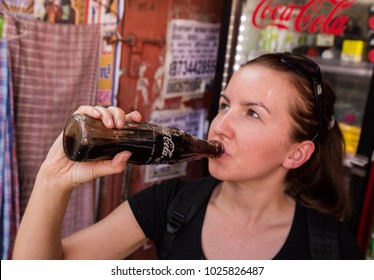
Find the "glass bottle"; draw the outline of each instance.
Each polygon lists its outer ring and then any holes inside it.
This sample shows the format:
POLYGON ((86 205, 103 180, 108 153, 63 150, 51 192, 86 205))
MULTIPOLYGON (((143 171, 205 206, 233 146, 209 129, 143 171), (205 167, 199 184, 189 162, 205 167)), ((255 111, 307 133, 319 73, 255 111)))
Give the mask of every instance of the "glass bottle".
POLYGON ((126 150, 132 153, 127 163, 142 165, 151 164, 172 164, 193 159, 207 157, 219 157, 223 152, 223 146, 216 141, 203 140, 177 128, 142 122, 140 123, 127 123, 123 129, 110 129, 105 127, 100 119, 96 119, 84 114, 75 114, 70 117, 66 123, 63 135, 63 145, 65 154, 70 160, 77 161, 90 161, 107 159, 111 159, 118 153, 126 150))

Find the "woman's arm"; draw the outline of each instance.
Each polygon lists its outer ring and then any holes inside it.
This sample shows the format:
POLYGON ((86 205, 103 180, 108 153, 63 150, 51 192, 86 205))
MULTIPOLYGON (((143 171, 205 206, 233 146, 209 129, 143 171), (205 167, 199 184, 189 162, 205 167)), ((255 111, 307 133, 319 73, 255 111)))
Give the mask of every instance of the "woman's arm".
MULTIPOLYGON (((13 259, 57 259, 68 258, 75 259, 79 258, 90 259, 124 258, 143 243, 145 239, 144 234, 137 223, 127 202, 120 206, 111 214, 100 222, 70 236, 62 242, 61 237, 61 230, 63 219, 71 194, 75 187, 99 177, 118 173, 123 171, 127 161, 131 154, 127 152, 122 152, 118 154, 111 160, 79 163, 71 161, 66 158, 62 146, 62 134, 61 133, 51 148, 37 175, 33 191, 19 228, 17 235, 13 252, 13 259)), ((74 113, 84 113, 96 118, 100 118, 108 128, 123 127, 125 120, 141 121, 140 113, 135 112, 126 116, 124 112, 118 108, 112 107, 108 108, 98 107, 82 106, 74 113)))
POLYGON ((135 218, 127 200, 105 218, 97 223, 62 240, 64 251, 64 259, 124 259, 141 246, 146 240, 146 238, 135 218))

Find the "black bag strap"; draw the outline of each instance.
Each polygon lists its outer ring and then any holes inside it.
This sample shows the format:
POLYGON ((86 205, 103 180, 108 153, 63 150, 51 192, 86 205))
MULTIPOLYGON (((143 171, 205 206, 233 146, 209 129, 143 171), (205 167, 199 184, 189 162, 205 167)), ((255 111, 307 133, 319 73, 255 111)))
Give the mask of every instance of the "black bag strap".
POLYGON ((167 211, 167 220, 166 229, 163 235, 159 252, 159 259, 166 259, 168 255, 177 233, 182 226, 192 219, 192 218, 200 208, 209 198, 214 188, 217 184, 218 180, 212 177, 207 177, 198 183, 192 183, 187 186, 183 187, 172 201, 167 211))
POLYGON ((340 259, 340 251, 338 231, 338 222, 326 215, 317 212, 307 208, 307 221, 309 237, 310 248, 311 258, 315 260, 336 260, 340 259))

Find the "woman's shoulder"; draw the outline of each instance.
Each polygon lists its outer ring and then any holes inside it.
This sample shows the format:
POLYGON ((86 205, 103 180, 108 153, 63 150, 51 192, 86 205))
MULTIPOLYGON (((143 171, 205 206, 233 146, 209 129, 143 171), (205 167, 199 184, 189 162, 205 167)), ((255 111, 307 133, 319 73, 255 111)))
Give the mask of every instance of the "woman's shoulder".
MULTIPOLYGON (((211 177, 205 177, 193 180, 171 179, 164 181, 144 189, 130 197, 128 200, 133 213, 139 224, 146 236, 156 242, 160 242, 165 230, 166 225, 169 219, 167 214, 168 212, 172 213, 174 209, 170 206, 179 205, 178 201, 182 198, 187 198, 191 203, 191 205, 196 203, 200 198, 205 197, 207 192, 200 193, 199 187, 208 186, 206 182, 216 182, 216 180, 211 177)), ((211 189, 209 188, 201 188, 204 189, 211 189)))
POLYGON ((301 207, 305 209, 307 226, 309 235, 311 251, 315 256, 316 259, 361 259, 356 241, 353 232, 348 227, 346 223, 337 220, 331 215, 317 211, 317 210, 301 206, 301 207))

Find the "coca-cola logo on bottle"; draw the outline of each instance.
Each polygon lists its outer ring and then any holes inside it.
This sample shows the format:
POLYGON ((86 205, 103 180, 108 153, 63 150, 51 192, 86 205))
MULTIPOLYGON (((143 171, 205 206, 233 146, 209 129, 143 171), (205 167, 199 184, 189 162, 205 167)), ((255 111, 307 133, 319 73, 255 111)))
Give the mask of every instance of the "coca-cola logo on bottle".
POLYGON ((172 139, 172 135, 170 130, 166 129, 162 129, 162 131, 164 135, 163 139, 163 143, 162 158, 165 157, 172 158, 174 152, 175 146, 175 145, 172 139))
POLYGON ((304 4, 274 4, 272 0, 261 0, 255 8, 252 18, 253 25, 259 28, 264 28, 268 26, 275 26, 281 29, 289 29, 289 23, 296 12, 296 17, 294 21, 294 27, 295 31, 300 32, 306 31, 310 33, 314 33, 318 32, 331 34, 340 35, 344 32, 348 18, 348 16, 343 14, 344 10, 352 6, 356 0, 311 0, 304 4), (327 14, 323 14, 322 11, 324 4, 332 6, 327 14))

